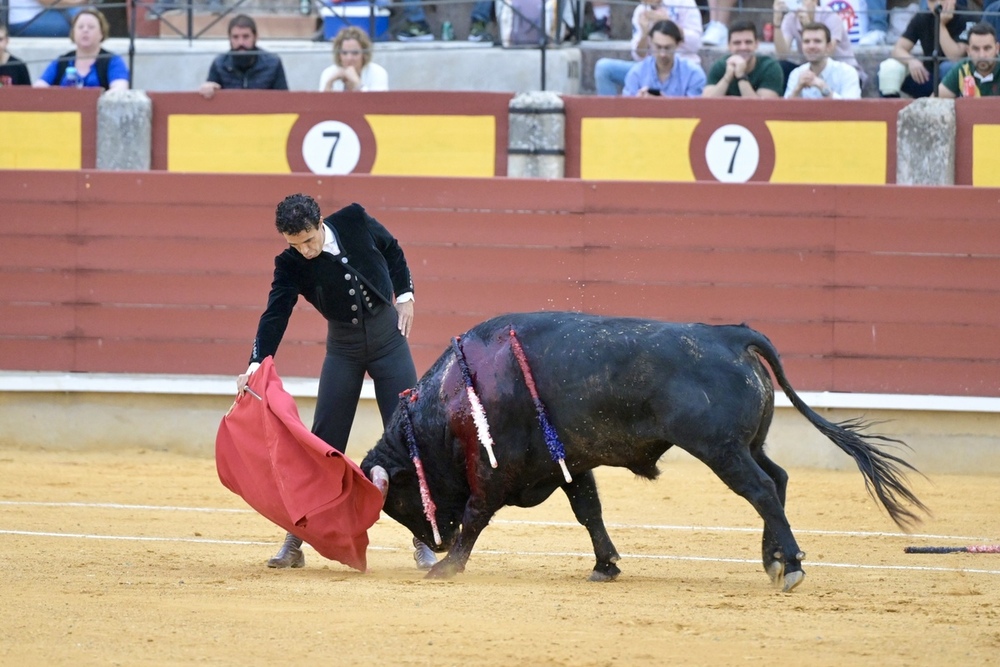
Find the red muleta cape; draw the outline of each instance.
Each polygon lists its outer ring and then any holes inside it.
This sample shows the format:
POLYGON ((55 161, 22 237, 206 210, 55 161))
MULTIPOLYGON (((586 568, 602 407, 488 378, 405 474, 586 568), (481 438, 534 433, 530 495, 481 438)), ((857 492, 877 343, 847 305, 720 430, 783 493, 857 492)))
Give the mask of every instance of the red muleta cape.
POLYGON ((270 356, 251 377, 248 385, 263 401, 246 392, 222 420, 216 437, 216 462, 220 481, 262 515, 311 545, 321 555, 361 571, 366 571, 367 530, 378 519, 383 502, 382 494, 365 476, 357 465, 309 431, 301 421, 293 397, 284 390, 270 356))

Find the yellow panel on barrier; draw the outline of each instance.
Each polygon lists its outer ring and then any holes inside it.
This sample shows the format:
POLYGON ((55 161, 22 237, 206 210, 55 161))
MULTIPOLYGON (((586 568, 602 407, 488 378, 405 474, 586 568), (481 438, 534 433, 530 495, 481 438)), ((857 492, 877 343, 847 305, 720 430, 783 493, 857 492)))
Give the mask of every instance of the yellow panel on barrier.
POLYGON ((82 118, 80 113, 75 111, 59 112, 41 112, 37 111, 21 112, 0 112, 0 137, 0 169, 39 169, 76 170, 82 168, 82 118))
POLYGON ((696 118, 584 118, 581 123, 580 170, 583 179, 610 180, 675 181, 690 182, 695 180, 689 154, 692 135, 700 120, 696 118))
POLYGON ((977 186, 995 187, 1000 186, 1000 125, 975 124, 972 129, 972 185, 977 186))
POLYGON ((766 122, 774 141, 775 161, 770 183, 845 184, 886 184, 888 129, 885 121, 772 121, 766 122))
POLYGON ((286 151, 289 134, 299 114, 243 114, 221 115, 197 114, 171 114, 167 122, 167 170, 174 172, 248 173, 291 173, 286 151))
POLYGON ((376 115, 365 116, 375 136, 377 152, 370 174, 404 176, 412 175, 448 177, 492 177, 496 175, 496 121, 494 116, 428 115, 376 115))

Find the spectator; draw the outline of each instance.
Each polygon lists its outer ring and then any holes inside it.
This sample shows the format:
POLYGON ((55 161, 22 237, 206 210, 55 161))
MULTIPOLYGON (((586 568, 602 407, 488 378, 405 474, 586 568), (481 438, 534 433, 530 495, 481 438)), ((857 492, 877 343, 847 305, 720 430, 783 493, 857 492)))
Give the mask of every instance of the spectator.
MULTIPOLYGON (((611 8, 610 3, 605 0, 597 1, 591 3, 591 8, 594 18, 594 22, 587 27, 586 39, 589 41, 606 41, 610 39, 611 35, 611 8)), ((646 34, 648 29, 641 33, 646 34)))
POLYGON ((892 57, 879 64, 878 79, 880 94, 884 97, 899 97, 901 92, 915 98, 931 96, 935 91, 932 72, 934 60, 940 60, 940 74, 943 78, 958 60, 965 57, 967 46, 967 32, 976 22, 973 15, 955 12, 955 0, 929 0, 929 11, 916 13, 892 49, 892 57), (925 57, 914 56, 911 52, 918 43, 925 57), (938 48, 935 52, 935 33, 938 38, 938 48), (935 29, 940 19, 940 30, 935 29))
MULTIPOLYGON (((834 60, 848 64, 856 69, 862 86, 867 78, 867 74, 860 66, 854 54, 844 21, 838 13, 828 8, 819 6, 819 0, 802 0, 797 9, 791 12, 785 0, 773 0, 773 24, 776 28, 774 36, 775 54, 779 59, 786 81, 789 74, 799 63, 787 59, 794 47, 799 56, 804 56, 802 41, 803 25, 810 23, 821 23, 827 26, 830 34, 831 56, 834 60)), ((796 0, 790 1, 797 4, 796 0)))
POLYGON ((80 10, 79 6, 88 4, 88 0, 10 0, 8 8, 9 13, 7 21, 10 35, 20 37, 65 37, 70 35, 72 20, 80 10))
POLYGON ((642 0, 634 10, 632 18, 632 60, 621 60, 609 58, 600 58, 595 65, 595 84, 598 95, 617 95, 620 88, 624 86, 625 76, 635 63, 647 55, 647 48, 650 30, 657 21, 670 20, 682 30, 683 39, 675 57, 687 60, 700 68, 701 62, 699 52, 701 45, 702 31, 701 14, 694 0, 642 0))
POLYGON ((641 61, 634 64, 626 76, 623 95, 643 97, 657 96, 676 97, 701 97, 706 78, 700 67, 675 56, 678 49, 683 42, 684 36, 679 27, 670 20, 662 20, 655 23, 648 33, 649 55, 641 61))
MULTIPOLYGON (((887 9, 887 0, 866 0, 865 4, 868 17, 868 25, 865 34, 861 36, 857 43, 861 46, 876 46, 885 45, 888 35, 890 14, 887 9)), ((959 10, 967 9, 967 0, 957 0, 955 8, 959 10)), ((919 10, 928 11, 927 0, 919 0, 919 10)))
POLYGON ((200 95, 210 100, 218 89, 288 90, 283 65, 279 57, 258 47, 256 43, 257 37, 257 27, 255 21, 249 16, 240 13, 231 19, 228 26, 228 32, 230 51, 215 58, 210 68, 207 80, 199 88, 200 95))
MULTIPOLYGON (((396 38, 401 41, 431 41, 435 39, 427 22, 422 0, 403 0, 403 10, 407 24, 402 30, 396 33, 396 38)), ((471 13, 471 23, 470 32, 467 39, 472 42, 493 42, 493 37, 489 31, 489 25, 492 19, 493 2, 489 0, 478 0, 473 5, 471 13)))
POLYGON ((820 99, 824 98, 843 99, 860 99, 861 95, 860 81, 857 70, 849 64, 834 60, 829 57, 832 50, 831 36, 829 27, 821 22, 806 23, 801 30, 801 46, 807 62, 790 72, 784 98, 797 98, 820 99))
POLYGON ((709 11, 709 22, 705 27, 702 43, 707 46, 720 46, 727 43, 728 39, 728 32, 726 27, 729 22, 732 7, 736 4, 736 0, 707 0, 709 11))
POLYGON ((783 77, 780 65, 773 58, 757 54, 757 38, 756 25, 751 21, 736 21, 728 28, 728 49, 731 55, 716 62, 710 70, 703 93, 703 97, 740 96, 750 98, 761 98, 772 99, 779 98, 784 94, 783 77))
POLYGON ((29 72, 25 63, 7 51, 9 40, 8 27, 0 22, 0 87, 15 85, 31 85, 30 76, 29 72))
POLYGON ((968 31, 968 58, 960 62, 947 73, 938 88, 938 96, 942 98, 1000 96, 1000 65, 997 61, 999 47, 995 28, 990 23, 980 22, 968 31))
POLYGON ((981 21, 991 25, 998 34, 1000 34, 1000 0, 995 0, 985 5, 981 18, 981 21))
POLYGON ((101 46, 109 31, 109 26, 104 14, 95 8, 87 7, 80 10, 72 19, 70 38, 77 48, 60 56, 49 64, 39 79, 32 86, 41 88, 62 85, 65 74, 69 67, 74 67, 81 79, 83 87, 98 87, 108 90, 127 90, 129 86, 129 73, 127 65, 121 57, 104 50, 101 46))
POLYGON ((339 31, 333 41, 333 50, 334 64, 323 70, 320 77, 319 92, 330 91, 334 92, 351 91, 388 91, 388 75, 385 69, 379 65, 371 62, 372 50, 372 43, 367 33, 356 26, 348 26, 339 31))
POLYGON ((868 24, 866 33, 859 38, 858 44, 862 46, 876 46, 885 45, 888 32, 888 23, 887 0, 867 0, 866 5, 868 16, 868 24))

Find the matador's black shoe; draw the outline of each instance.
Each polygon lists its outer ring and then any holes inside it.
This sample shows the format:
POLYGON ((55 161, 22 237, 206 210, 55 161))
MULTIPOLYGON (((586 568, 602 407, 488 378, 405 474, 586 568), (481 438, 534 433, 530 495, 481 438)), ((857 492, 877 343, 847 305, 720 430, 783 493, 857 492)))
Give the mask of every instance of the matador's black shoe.
POLYGON ((413 544, 415 548, 414 559, 416 563, 416 567, 421 570, 430 570, 437 562, 436 554, 424 543, 414 537, 413 544))
POLYGON ((277 554, 266 563, 269 568, 300 568, 304 567, 304 554, 301 548, 302 540, 288 532, 281 548, 277 554))

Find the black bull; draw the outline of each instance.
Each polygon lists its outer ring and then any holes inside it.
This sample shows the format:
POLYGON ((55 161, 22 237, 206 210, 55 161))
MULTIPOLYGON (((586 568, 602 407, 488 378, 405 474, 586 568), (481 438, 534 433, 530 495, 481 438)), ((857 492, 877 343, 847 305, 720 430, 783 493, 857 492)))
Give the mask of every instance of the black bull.
POLYGON ((461 348, 492 433, 498 465, 494 470, 480 445, 456 350, 448 349, 418 383, 406 411, 398 409, 381 439, 362 461, 361 468, 379 484, 389 479, 384 511, 427 544, 434 545, 433 532, 426 515, 406 432, 408 419, 442 538, 437 548, 449 552, 427 575, 445 578, 463 570, 479 534, 503 505, 534 507, 562 487, 576 517, 591 535, 596 557, 592 581, 617 578, 619 556, 606 531, 592 469, 602 465, 622 467, 650 480, 659 476, 657 462, 669 447, 678 446, 710 467, 727 486, 750 503, 764 520, 762 547, 763 566, 774 582, 789 590, 802 581, 801 553, 784 512, 787 473, 765 455, 764 442, 773 416, 774 390, 762 360, 766 361, 794 407, 859 465, 869 491, 903 528, 920 520, 907 506, 927 510, 906 486, 905 469, 914 469, 902 459, 879 449, 874 443, 903 444, 889 438, 865 433, 859 420, 833 424, 808 407, 789 385, 776 350, 764 335, 746 326, 712 326, 552 312, 504 315, 480 324, 460 337, 461 348), (525 378, 512 351, 511 329, 523 348, 540 397, 563 445, 572 482, 567 483, 547 446, 525 378))

